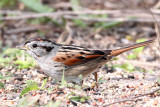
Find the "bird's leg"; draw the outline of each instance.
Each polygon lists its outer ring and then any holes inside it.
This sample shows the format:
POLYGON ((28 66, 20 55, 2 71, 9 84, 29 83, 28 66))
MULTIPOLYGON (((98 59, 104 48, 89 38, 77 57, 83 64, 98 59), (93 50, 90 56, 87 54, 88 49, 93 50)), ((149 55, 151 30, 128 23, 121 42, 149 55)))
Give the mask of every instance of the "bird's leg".
POLYGON ((94 74, 96 83, 96 87, 98 88, 98 75, 96 71, 94 74))
POLYGON ((94 74, 96 83, 94 81, 91 86, 92 87, 86 87, 82 89, 87 91, 90 90, 94 90, 95 85, 97 89, 98 87, 98 82, 97 84, 98 80, 98 75, 96 71, 95 73, 92 74, 94 74))

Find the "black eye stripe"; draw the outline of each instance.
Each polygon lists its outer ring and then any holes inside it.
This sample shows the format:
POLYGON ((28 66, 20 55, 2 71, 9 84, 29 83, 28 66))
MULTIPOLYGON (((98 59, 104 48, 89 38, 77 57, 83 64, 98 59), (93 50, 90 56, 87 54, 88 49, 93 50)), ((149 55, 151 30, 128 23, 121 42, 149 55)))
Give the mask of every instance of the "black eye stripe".
POLYGON ((55 47, 51 47, 47 46, 49 47, 45 46, 40 46, 48 52, 49 52, 55 47))
POLYGON ((46 50, 48 52, 49 52, 54 48, 52 47, 47 47, 46 50))
POLYGON ((35 44, 33 44, 32 47, 34 48, 38 47, 44 49, 48 52, 49 52, 53 49, 55 48, 52 46, 42 46, 35 44))

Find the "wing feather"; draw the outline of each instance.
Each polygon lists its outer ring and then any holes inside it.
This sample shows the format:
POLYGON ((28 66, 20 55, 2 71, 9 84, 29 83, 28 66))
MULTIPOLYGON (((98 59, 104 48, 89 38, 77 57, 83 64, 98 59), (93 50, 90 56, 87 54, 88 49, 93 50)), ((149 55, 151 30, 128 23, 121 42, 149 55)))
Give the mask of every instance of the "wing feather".
POLYGON ((93 50, 91 51, 87 49, 75 49, 75 51, 73 50, 75 47, 71 50, 67 50, 66 46, 64 50, 64 48, 59 51, 53 58, 55 61, 61 62, 66 65, 71 66, 72 66, 88 62, 89 61, 91 61, 103 56, 104 56, 105 52, 104 52, 100 50, 93 50))

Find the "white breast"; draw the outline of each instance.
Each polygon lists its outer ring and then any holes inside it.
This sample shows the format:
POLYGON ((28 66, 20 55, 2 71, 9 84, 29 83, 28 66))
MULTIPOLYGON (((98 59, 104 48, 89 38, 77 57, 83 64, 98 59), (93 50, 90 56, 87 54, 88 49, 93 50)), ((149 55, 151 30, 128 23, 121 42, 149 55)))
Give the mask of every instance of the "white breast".
POLYGON ((54 62, 54 60, 48 60, 43 58, 43 60, 41 59, 38 61, 37 61, 40 67, 45 73, 53 78, 58 79, 56 80, 61 80, 61 78, 63 74, 63 69, 64 69, 61 63, 59 62, 54 62))

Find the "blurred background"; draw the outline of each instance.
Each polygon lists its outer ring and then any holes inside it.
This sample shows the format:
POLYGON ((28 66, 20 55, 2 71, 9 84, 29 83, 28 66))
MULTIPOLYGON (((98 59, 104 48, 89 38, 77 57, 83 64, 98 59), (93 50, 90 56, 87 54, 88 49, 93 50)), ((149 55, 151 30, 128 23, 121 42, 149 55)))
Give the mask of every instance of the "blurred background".
MULTIPOLYGON (((0 93, 4 93, 0 95, 3 100, 12 101, 10 106, 18 103, 20 94, 23 89, 22 85, 24 84, 26 80, 33 80, 41 84, 44 78, 46 78, 36 64, 36 62, 26 53, 15 48, 18 45, 33 37, 45 37, 55 42, 68 45, 70 44, 82 46, 94 49, 114 49, 131 44, 144 41, 150 39, 156 38, 157 33, 155 31, 155 21, 148 9, 151 9, 152 14, 156 17, 158 24, 160 21, 160 0, 88 0, 0 0, 0 93), (14 91, 15 96, 12 95, 14 91)), ((156 82, 160 84, 159 75, 160 77, 159 68, 160 59, 158 58, 160 54, 156 45, 152 45, 149 47, 142 47, 129 52, 127 52, 111 62, 107 63, 100 74, 100 77, 104 76, 103 80, 109 80, 112 82, 103 82, 103 87, 100 89, 104 89, 109 97, 117 95, 115 90, 112 94, 108 91, 110 88, 108 84, 119 83, 119 79, 127 78, 137 80, 136 82, 131 80, 130 82, 122 81, 122 83, 129 83, 133 84, 136 83, 140 84, 140 81, 145 84, 146 82, 147 89, 156 82), (104 74, 109 74, 105 76, 104 74)), ((46 104, 50 101, 52 94, 46 97, 49 99, 42 99, 38 98, 40 105, 46 104)), ((104 102, 96 105, 102 106, 101 104, 112 102, 112 100, 106 99, 103 97, 104 102)), ((122 85, 120 93, 126 94, 123 88, 127 89, 126 86, 122 85)), ((91 106, 95 105, 96 100, 91 100, 91 106)), ((138 86, 137 90, 143 88, 143 85, 138 86)), ((93 77, 92 76, 86 81, 92 81, 93 77)), ((47 83, 48 87, 56 85, 47 83)), ((66 105, 72 103, 64 101, 66 105)), ((146 102, 146 100, 145 103, 149 103, 154 101, 146 102)), ((139 104, 143 104, 142 100, 139 104)), ((6 102, 2 103, 6 106, 6 102)), ((158 98, 156 96, 154 100, 158 98)))
MULTIPOLYGON (((160 14, 158 10, 160 3, 156 0, 145 0, 145 4, 140 0, 128 0, 127 2, 124 0, 79 0, 10 0, 0 0, 0 35, 1 41, 3 46, 8 46, 13 47, 18 44, 25 42, 29 38, 37 36, 44 36, 59 43, 74 44, 95 48, 97 47, 106 48, 110 46, 109 44, 113 44, 121 42, 127 42, 131 40, 131 42, 138 38, 155 36, 155 33, 153 29, 154 21, 151 15, 147 10, 145 6, 146 5, 151 8, 153 8, 153 13, 156 15, 160 14), (125 40, 126 37, 131 38, 129 39, 125 40)), ((122 43, 118 45, 123 45, 122 43)), ((159 20, 158 16, 157 20, 159 20)))

